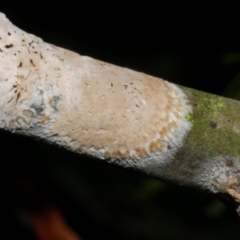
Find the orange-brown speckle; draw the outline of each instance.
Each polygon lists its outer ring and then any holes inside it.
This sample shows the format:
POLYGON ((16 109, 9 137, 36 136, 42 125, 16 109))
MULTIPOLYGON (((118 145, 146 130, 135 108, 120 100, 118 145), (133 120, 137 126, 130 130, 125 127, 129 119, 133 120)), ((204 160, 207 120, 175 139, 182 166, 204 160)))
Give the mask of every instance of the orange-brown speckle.
POLYGON ((16 75, 16 78, 22 81, 26 79, 25 78, 23 75, 16 75))
POLYGON ((35 67, 36 66, 32 59, 30 59, 30 61, 31 65, 35 67))
POLYGON ((49 121, 50 120, 50 116, 49 116, 45 114, 43 114, 41 118, 41 124, 43 124, 49 121))
POLYGON ((136 147, 135 150, 137 154, 141 157, 144 157, 145 156, 147 152, 145 148, 140 147, 136 147))
POLYGON ((8 49, 13 47, 15 45, 11 44, 7 44, 9 45, 5 45, 5 49, 6 47, 8 49))

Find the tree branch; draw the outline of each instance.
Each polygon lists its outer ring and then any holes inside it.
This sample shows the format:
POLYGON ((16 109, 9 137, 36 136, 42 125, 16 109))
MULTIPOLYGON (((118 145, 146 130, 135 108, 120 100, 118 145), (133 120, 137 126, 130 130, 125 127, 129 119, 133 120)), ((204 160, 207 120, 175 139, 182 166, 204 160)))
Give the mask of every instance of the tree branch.
POLYGON ((17 28, 8 21, 4 14, 0 14, 0 128, 16 133, 43 139, 47 142, 57 144, 70 150, 82 154, 86 154, 117 165, 138 170, 157 178, 203 189, 216 193, 230 194, 239 205, 240 197, 239 175, 240 163, 239 157, 240 127, 239 102, 179 86, 168 82, 161 79, 99 61, 55 46, 44 42, 40 39, 17 28))

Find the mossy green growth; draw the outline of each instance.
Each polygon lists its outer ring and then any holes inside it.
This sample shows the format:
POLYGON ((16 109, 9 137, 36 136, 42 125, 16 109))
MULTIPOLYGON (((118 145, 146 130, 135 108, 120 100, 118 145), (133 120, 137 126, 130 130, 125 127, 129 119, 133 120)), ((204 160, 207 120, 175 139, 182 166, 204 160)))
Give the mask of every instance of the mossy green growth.
POLYGON ((216 116, 216 114, 218 114, 225 105, 221 98, 215 95, 210 94, 206 93, 200 92, 198 96, 201 97, 196 100, 198 100, 198 104, 197 105, 195 101, 195 106, 196 106, 200 104, 202 105, 199 107, 202 107, 209 112, 207 113, 210 114, 212 116, 216 116), (207 94, 207 96, 201 96, 204 95, 207 94))
POLYGON ((187 88, 181 87, 189 99, 189 103, 193 109, 193 114, 187 114, 185 118, 193 124, 192 128, 186 138, 184 147, 186 146, 189 150, 194 152, 196 157, 203 158, 213 158, 219 156, 237 157, 240 156, 240 102, 211 94, 187 88))
POLYGON ((190 113, 186 115, 185 118, 187 120, 193 123, 193 114, 190 114, 190 113))

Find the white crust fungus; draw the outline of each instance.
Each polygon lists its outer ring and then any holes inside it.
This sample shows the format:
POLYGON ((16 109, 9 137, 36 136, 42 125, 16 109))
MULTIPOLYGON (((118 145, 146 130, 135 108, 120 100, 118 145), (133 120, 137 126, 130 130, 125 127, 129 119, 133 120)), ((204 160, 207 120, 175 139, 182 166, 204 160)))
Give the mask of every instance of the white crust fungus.
POLYGON ((169 161, 177 150, 182 146, 184 137, 191 128, 191 123, 185 118, 192 111, 187 99, 182 90, 177 86, 158 78, 103 62, 66 50, 44 42, 40 39, 23 31, 16 27, 6 18, 4 14, 0 14, 0 127, 13 131, 42 138, 50 142, 56 143, 73 151, 116 162, 121 165, 130 166, 137 164, 143 167, 149 164, 157 164, 169 161))

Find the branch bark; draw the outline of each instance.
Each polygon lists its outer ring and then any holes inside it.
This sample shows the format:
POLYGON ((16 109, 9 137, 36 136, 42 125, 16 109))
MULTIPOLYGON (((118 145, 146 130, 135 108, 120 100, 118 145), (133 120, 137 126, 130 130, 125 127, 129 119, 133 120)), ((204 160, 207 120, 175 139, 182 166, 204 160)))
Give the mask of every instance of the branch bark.
POLYGON ((16 133, 43 139, 47 142, 57 144, 70 150, 82 154, 86 154, 123 167, 136 169, 153 177, 203 189, 215 193, 222 193, 230 195, 238 205, 240 201, 240 162, 239 158, 240 126, 240 102, 172 84, 161 79, 99 61, 55 46, 44 42, 39 38, 25 32, 16 27, 6 18, 4 14, 0 14, 0 128, 16 133))

